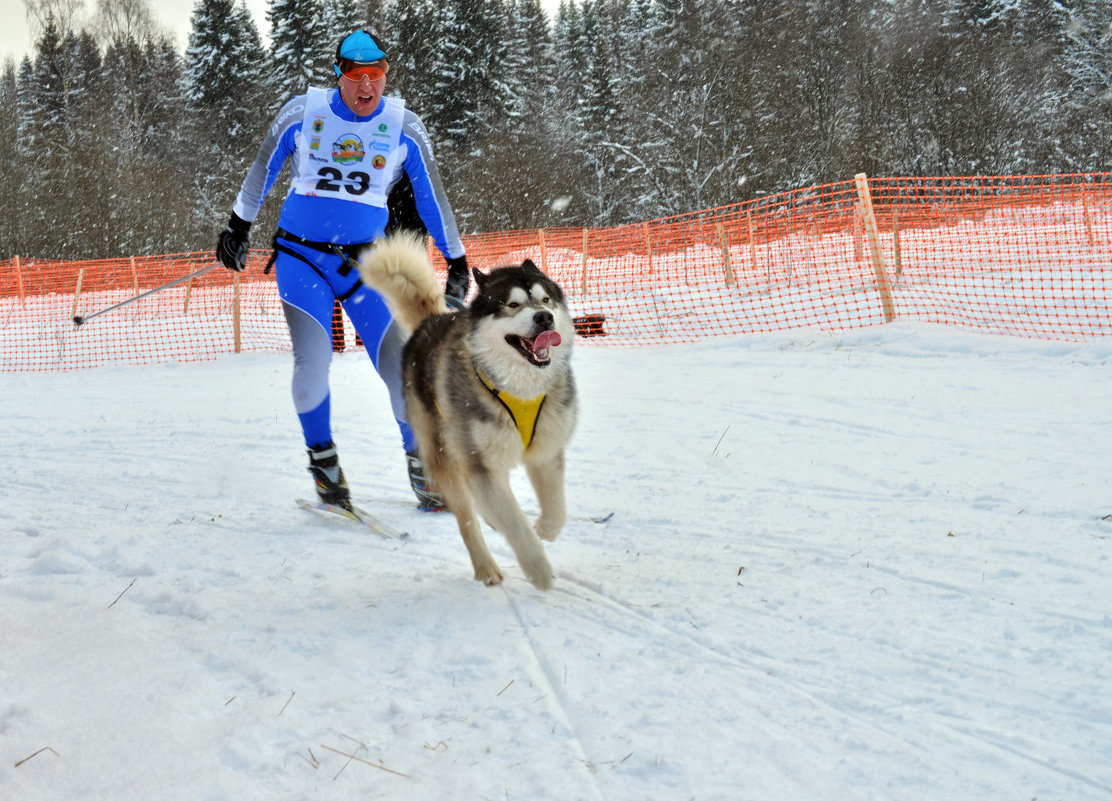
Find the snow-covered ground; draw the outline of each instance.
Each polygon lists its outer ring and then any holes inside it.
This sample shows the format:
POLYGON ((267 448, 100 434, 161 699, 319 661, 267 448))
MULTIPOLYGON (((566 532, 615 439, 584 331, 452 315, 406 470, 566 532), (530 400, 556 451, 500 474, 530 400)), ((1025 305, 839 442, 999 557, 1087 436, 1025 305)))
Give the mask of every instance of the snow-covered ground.
MULTIPOLYGON (((571 523, 549 552, 559 580, 547 595, 527 584, 500 536, 487 537, 508 578, 496 589, 475 583, 452 517, 412 511, 400 446, 383 391, 363 354, 342 354, 334 366, 334 424, 342 459, 357 500, 411 534, 402 544, 297 509, 293 500, 312 491, 288 392, 289 355, 248 354, 211 362, 0 376, 0 465, 0 798, 27 801, 273 801, 285 799, 605 799, 609 801, 927 799, 1107 801, 1112 791, 1112 340, 1068 344, 965 333, 926 324, 900 323, 839 334, 800 331, 659 348, 577 348, 583 417, 568 458, 571 523)), ((527 508, 536 508, 522 474, 514 479, 527 508)))

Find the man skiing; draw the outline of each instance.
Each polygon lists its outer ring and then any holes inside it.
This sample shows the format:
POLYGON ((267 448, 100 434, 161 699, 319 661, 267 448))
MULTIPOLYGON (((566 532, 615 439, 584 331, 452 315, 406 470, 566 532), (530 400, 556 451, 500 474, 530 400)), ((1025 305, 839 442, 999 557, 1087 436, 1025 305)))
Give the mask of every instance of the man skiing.
POLYGON ((275 239, 275 272, 295 358, 291 392, 309 454, 309 466, 320 501, 351 510, 350 493, 331 432, 329 371, 332 355, 331 324, 335 300, 339 299, 387 388, 402 437, 411 485, 422 508, 440 508, 441 500, 427 485, 414 438, 407 421, 401 382, 401 335, 380 295, 363 285, 354 264, 359 251, 383 235, 388 219, 387 199, 393 186, 406 177, 411 185, 418 215, 449 266, 445 292, 449 305, 461 306, 470 282, 465 254, 423 123, 400 99, 383 97, 389 60, 380 40, 363 29, 345 36, 338 45, 333 68, 337 83, 333 89, 312 88, 286 102, 273 121, 242 184, 226 229, 219 235, 216 256, 227 267, 238 272, 245 267, 251 226, 285 162, 291 159, 291 186, 282 207, 275 239))

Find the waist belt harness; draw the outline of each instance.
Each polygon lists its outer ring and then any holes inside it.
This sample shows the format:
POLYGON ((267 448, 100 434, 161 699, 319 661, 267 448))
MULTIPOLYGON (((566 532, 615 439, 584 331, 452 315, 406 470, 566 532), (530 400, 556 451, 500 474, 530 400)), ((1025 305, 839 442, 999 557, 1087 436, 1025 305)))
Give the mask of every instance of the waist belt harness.
MULTIPOLYGON (((269 273, 279 251, 296 258, 308 265, 327 282, 327 278, 318 267, 295 250, 283 244, 280 240, 286 240, 317 251, 339 255, 343 261, 337 272, 345 278, 354 270, 358 270, 355 259, 362 250, 372 244, 371 242, 343 245, 334 243, 309 240, 281 228, 277 228, 273 242, 273 253, 263 273, 269 273)), ((341 301, 345 300, 364 285, 360 277, 347 291, 336 297, 341 301)))

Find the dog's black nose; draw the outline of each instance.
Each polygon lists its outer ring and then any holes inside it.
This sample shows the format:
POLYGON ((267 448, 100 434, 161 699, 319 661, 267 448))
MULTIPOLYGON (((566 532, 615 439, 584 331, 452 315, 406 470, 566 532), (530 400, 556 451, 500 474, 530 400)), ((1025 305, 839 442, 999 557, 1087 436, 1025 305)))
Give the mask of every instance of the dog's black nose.
POLYGON ((554 319, 552 313, 545 310, 535 312, 534 319, 534 323, 543 330, 548 330, 552 328, 554 319))

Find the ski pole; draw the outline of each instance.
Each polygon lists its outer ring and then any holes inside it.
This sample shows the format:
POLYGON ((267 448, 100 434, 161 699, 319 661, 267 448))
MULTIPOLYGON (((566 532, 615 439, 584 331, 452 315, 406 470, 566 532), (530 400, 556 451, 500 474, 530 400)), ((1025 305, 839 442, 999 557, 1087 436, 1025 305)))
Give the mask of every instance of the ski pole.
POLYGON ((151 289, 133 297, 86 316, 75 315, 73 319, 75 325, 80 326, 89 320, 93 318, 158 292, 207 273, 221 265, 217 262, 202 269, 169 282, 161 286, 151 289))

